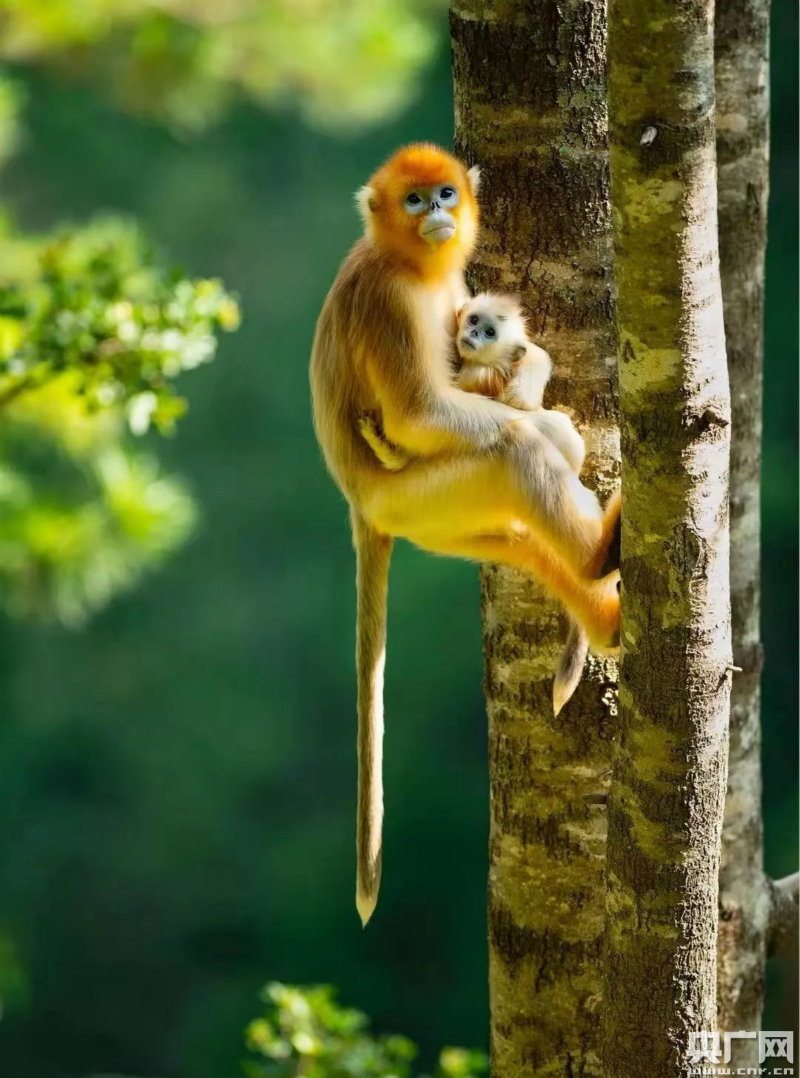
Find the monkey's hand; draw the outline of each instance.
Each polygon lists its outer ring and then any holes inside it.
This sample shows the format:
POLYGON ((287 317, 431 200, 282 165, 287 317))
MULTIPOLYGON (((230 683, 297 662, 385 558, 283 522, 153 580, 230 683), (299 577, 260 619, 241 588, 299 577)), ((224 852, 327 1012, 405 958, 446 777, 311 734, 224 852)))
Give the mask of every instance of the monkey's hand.
POLYGON ((359 431, 385 469, 392 471, 400 471, 410 462, 411 457, 387 439, 374 417, 368 413, 363 413, 358 420, 359 431))

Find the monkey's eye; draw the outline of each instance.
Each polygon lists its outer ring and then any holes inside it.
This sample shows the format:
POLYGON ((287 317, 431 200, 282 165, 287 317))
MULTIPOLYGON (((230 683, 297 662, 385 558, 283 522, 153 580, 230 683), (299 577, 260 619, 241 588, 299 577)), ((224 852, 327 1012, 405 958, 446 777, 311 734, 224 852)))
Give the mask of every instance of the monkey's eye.
POLYGON ((416 192, 412 192, 406 196, 406 203, 411 206, 417 206, 421 204, 423 200, 416 192))
POLYGON ((488 338, 493 338, 496 336, 496 332, 495 327, 489 326, 485 330, 485 336, 488 338))
POLYGON ((477 315, 473 314, 473 315, 469 317, 468 322, 470 325, 475 326, 479 323, 479 319, 477 315))
POLYGON ((440 195, 442 199, 447 200, 452 198, 456 193, 454 188, 449 186, 444 186, 441 190, 440 195))

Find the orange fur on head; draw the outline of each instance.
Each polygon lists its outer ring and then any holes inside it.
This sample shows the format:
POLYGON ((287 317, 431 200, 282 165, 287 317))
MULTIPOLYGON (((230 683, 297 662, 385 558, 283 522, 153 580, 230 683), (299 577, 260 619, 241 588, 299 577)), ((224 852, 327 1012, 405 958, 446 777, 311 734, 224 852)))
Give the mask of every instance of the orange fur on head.
POLYGON ((457 158, 431 143, 418 143, 399 149, 357 193, 356 200, 365 223, 367 235, 380 249, 394 260, 399 270, 423 280, 432 281, 463 270, 477 239, 479 214, 476 196, 480 176, 478 168, 467 169, 457 158), (405 196, 416 187, 430 187, 438 184, 451 184, 459 191, 459 203, 450 211, 457 224, 456 235, 437 246, 432 246, 418 234, 419 220, 407 212, 404 205, 405 196))

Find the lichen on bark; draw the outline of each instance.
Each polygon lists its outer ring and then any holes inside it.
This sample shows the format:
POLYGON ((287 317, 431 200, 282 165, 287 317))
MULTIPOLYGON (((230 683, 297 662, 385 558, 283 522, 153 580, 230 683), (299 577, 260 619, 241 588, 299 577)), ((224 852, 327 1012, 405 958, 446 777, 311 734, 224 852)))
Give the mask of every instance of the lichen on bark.
POLYGON ((623 499, 622 557, 623 601, 620 731, 608 808, 608 901, 604 1012, 604 1062, 607 1078, 638 1078, 646 1070, 663 1078, 687 1074, 690 1032, 716 1029, 717 878, 725 780, 731 671, 728 534, 728 468, 730 415, 717 244, 714 125, 713 10, 712 1, 609 0, 609 97, 611 180, 619 358, 623 499))

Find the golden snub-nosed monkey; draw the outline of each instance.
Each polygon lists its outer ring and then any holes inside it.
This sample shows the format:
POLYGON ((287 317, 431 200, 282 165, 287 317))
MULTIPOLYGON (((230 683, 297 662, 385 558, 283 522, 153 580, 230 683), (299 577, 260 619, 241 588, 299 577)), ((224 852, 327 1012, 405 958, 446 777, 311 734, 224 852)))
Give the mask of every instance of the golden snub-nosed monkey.
POLYGON ((613 645, 618 632, 619 604, 616 575, 597 581, 587 575, 603 537, 603 515, 594 493, 584 488, 566 460, 537 427, 538 416, 454 386, 448 356, 457 312, 468 299, 462 274, 478 233, 477 172, 435 146, 422 144, 401 148, 356 195, 366 230, 342 264, 319 317, 311 359, 311 380, 315 428, 329 469, 349 503, 357 558, 357 634, 359 787, 357 853, 357 907, 364 924, 375 909, 381 873, 383 692, 388 568, 393 537, 402 537, 433 553, 505 563, 530 570, 559 598, 598 648, 613 645), (358 430, 359 416, 376 413, 389 440, 415 459, 402 471, 386 471, 358 430))

